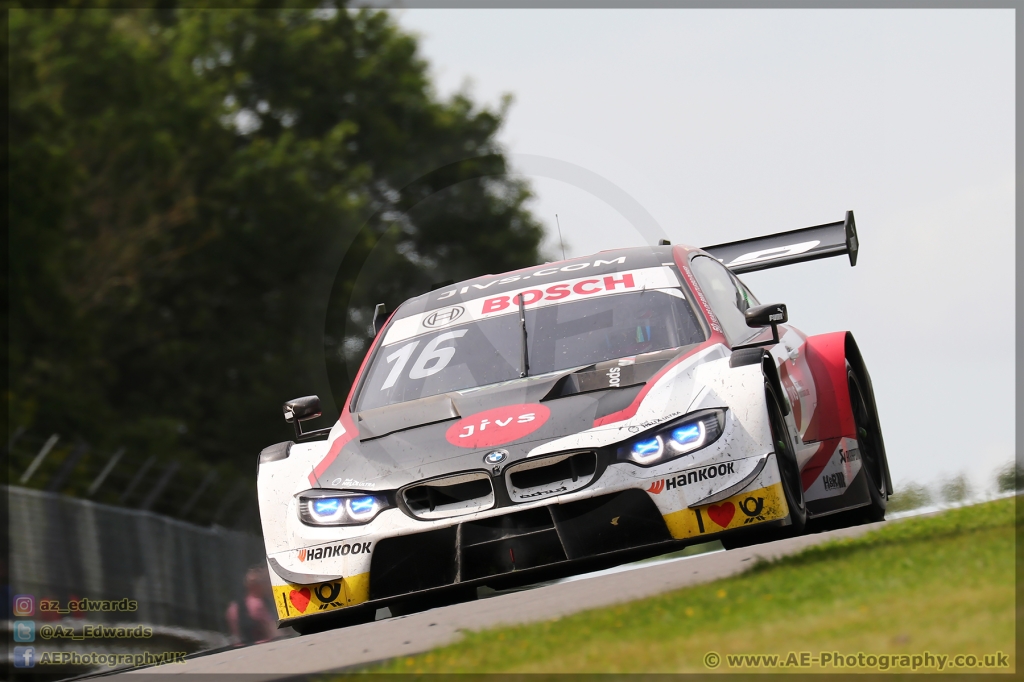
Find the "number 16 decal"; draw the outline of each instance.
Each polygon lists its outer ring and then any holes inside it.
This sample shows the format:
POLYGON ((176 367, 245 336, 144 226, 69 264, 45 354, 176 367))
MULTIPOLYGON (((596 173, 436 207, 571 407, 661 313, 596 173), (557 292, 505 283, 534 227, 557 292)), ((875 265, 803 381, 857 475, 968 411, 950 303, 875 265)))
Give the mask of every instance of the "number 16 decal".
MULTIPOLYGON (((442 333, 433 338, 423 349, 409 372, 409 378, 414 380, 426 378, 441 371, 448 365, 455 353, 456 348, 452 346, 437 348, 442 342, 463 337, 468 331, 464 329, 442 333)), ((395 363, 380 390, 387 390, 395 385, 419 343, 418 339, 385 357, 388 363, 395 363)))

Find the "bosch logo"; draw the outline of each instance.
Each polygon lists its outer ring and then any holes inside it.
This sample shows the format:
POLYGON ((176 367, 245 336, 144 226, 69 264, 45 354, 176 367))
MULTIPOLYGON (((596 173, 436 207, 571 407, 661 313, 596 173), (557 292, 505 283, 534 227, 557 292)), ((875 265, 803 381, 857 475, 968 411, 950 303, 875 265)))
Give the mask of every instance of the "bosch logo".
POLYGON ((497 464, 505 460, 508 454, 506 450, 496 450, 489 453, 484 457, 484 461, 489 464, 497 464))
POLYGON ((422 324, 428 328, 436 328, 448 325, 456 321, 464 314, 465 310, 462 306, 455 306, 451 308, 436 311, 424 318, 422 324))

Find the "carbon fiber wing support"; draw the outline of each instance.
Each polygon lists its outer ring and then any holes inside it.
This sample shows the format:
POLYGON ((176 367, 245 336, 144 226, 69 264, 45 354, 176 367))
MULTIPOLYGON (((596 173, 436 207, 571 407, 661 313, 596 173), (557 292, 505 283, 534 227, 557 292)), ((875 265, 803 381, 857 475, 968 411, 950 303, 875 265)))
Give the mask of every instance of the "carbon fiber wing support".
POLYGON ((704 247, 703 250, 709 253, 736 274, 740 274, 813 260, 848 254, 851 266, 857 265, 858 241, 853 211, 847 211, 844 220, 750 239, 704 247))

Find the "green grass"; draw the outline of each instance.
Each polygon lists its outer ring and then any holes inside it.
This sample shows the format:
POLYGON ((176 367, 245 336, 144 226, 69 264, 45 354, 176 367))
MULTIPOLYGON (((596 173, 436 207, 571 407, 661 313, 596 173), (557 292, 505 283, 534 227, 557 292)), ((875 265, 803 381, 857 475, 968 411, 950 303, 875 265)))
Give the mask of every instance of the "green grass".
MULTIPOLYGON (((1010 654, 1010 666, 993 672, 1014 670, 1014 498, 979 505, 951 510, 935 516, 902 520, 855 539, 829 542, 772 563, 759 563, 743 575, 614 607, 592 610, 549 622, 469 633, 459 643, 413 657, 396 659, 368 668, 366 672, 468 673, 655 672, 710 672, 704 663, 705 654, 778 654, 784 657, 794 651, 911 655, 923 653, 989 655, 999 651, 1010 654)), ((814 666, 802 669, 774 668, 775 672, 854 672, 814 666)), ((717 672, 742 672, 723 661, 717 672)))

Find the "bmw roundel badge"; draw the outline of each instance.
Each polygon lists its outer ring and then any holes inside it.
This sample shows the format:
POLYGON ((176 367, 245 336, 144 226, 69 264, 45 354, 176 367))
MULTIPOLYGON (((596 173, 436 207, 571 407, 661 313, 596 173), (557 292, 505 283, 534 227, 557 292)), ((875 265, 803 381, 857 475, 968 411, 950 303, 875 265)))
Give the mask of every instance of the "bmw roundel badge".
POLYGON ((505 460, 508 454, 508 452, 504 450, 494 450, 485 455, 484 461, 489 464, 497 464, 505 460))

